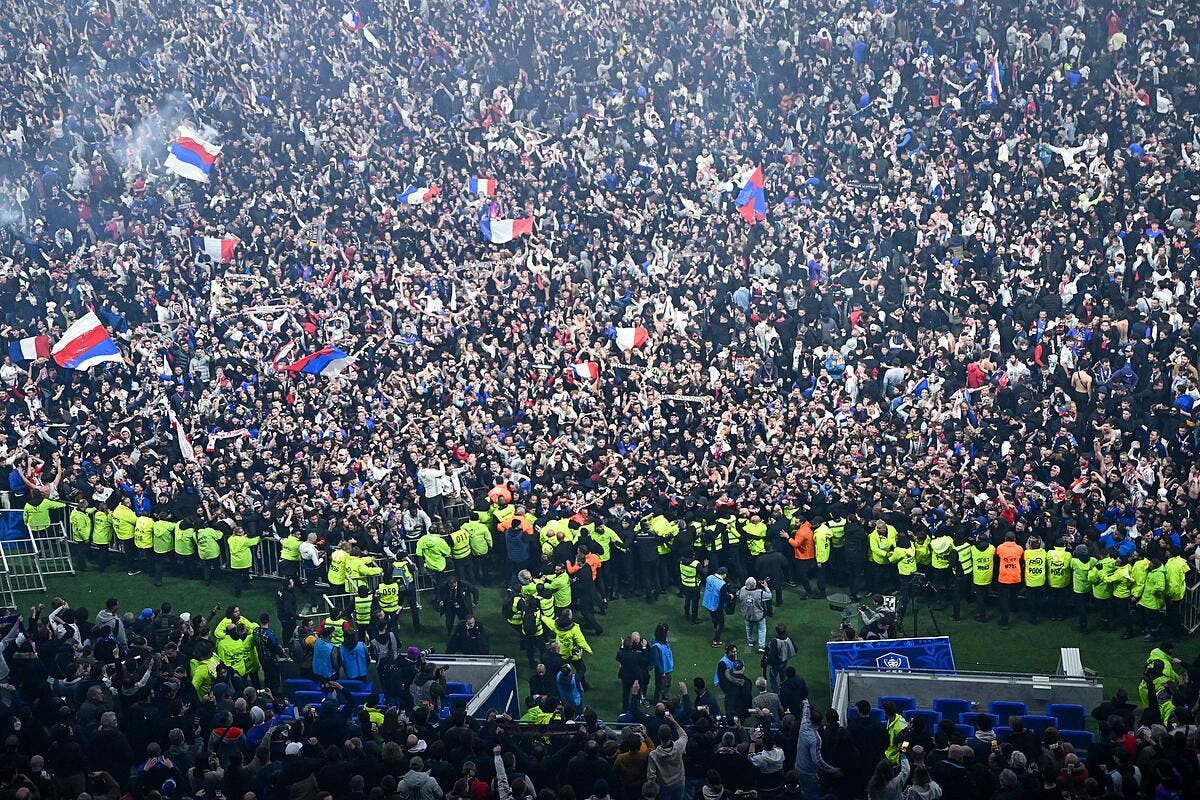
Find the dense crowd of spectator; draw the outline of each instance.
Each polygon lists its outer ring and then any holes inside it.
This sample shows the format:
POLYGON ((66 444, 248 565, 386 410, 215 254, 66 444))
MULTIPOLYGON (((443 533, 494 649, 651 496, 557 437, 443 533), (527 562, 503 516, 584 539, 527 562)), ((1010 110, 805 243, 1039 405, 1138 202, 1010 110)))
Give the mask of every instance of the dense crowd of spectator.
MULTIPOLYGON (((1195 572, 1200 433, 1192 409, 1200 393, 1200 75, 1193 52, 1200 9, 1185 2, 768 2, 384 0, 356 4, 9 0, 1 17, 0 339, 50 338, 94 310, 126 359, 77 372, 45 359, 6 358, 0 369, 8 501, 36 529, 56 502, 70 502, 77 544, 122 543, 128 571, 184 569, 206 579, 225 558, 240 588, 260 537, 296 538, 297 552, 351 594, 384 561, 383 585, 452 569, 463 584, 437 579, 448 632, 472 637, 471 583, 508 577, 505 618, 520 629, 532 662, 548 635, 570 669, 552 697, 587 688, 583 631, 621 590, 652 598, 678 584, 690 619, 707 610, 720 648, 726 610, 740 612, 749 646, 766 650, 766 616, 789 582, 819 595, 831 582, 857 596, 899 588, 901 618, 922 574, 986 620, 994 603, 1005 627, 1017 606, 1034 622, 1073 613, 1081 629, 1097 617, 1129 636, 1176 630, 1188 572, 1195 572), (185 129, 221 147, 207 184, 181 179, 164 167, 169 143, 185 129), (297 374, 281 367, 330 345, 355 361, 338 376, 297 374), (753 167, 763 172, 766 217, 749 225, 734 205, 753 167), (480 236, 480 221, 532 217, 533 233, 498 245, 480 236), (190 236, 239 239, 229 264, 194 251, 190 236), (408 187, 438 187, 428 203, 400 202, 408 187), (467 191, 474 177, 496 180, 492 197, 467 191), (197 452, 186 459, 172 415, 197 452)), ((567 790, 557 775, 569 760, 609 749, 674 775, 673 729, 605 739, 594 729, 556 749, 529 742, 531 760, 490 788, 489 726, 459 717, 436 736, 430 719, 413 734, 451 763, 476 759, 463 790, 478 799, 567 790)), ((1174 739, 1128 726, 1106 769, 1038 788, 1039 749, 977 753, 975 768, 995 781, 961 796, 1169 793, 1196 782, 1174 739)), ((216 790, 216 771, 253 772, 215 746, 272 700, 189 697, 165 655, 105 669, 74 667, 126 699, 155 698, 192 747, 193 723, 224 732, 206 747, 198 789, 216 790)), ((115 698, 75 698, 60 720, 68 665, 11 707, 39 721, 18 730, 13 768, 35 783, 34 755, 57 775, 96 756, 122 789, 129 782, 83 721, 115 698)), ((373 734, 352 736, 270 741, 312 773, 321 754, 342 798, 383 788, 382 773, 355 771, 373 734)), ((880 772, 871 797, 935 797, 930 775, 968 757, 931 740, 901 759, 908 790, 880 772)), ((384 718, 382 755, 406 798, 434 793, 409 745, 384 718)), ((768 753, 837 735, 792 706, 794 727, 749 741, 755 768, 780 760, 768 753)), ((1159 725, 1189 728, 1194 697, 1156 675, 1159 725)), ((34 632, 28 619, 6 658, 44 663, 65 622, 34 632)), ((691 774, 705 800, 746 788, 787 793, 805 780, 797 785, 691 774)), ((93 714, 103 742, 141 724, 93 714)), ((891 619, 868 608, 862 635, 887 635, 891 619)), ((167 734, 135 743, 153 760, 175 744, 167 734)), ((615 800, 639 796, 639 782, 608 781, 615 800)), ((669 777, 652 790, 676 800, 680 783, 669 777)), ((89 779, 69 792, 117 793, 89 779)), ((371 593, 370 617, 395 613, 371 593)), ((49 790, 9 782, 15 797, 49 790)), ((601 785, 571 788, 605 800, 601 785)), ((1068 764, 1042 764, 1046 780, 1068 764)))

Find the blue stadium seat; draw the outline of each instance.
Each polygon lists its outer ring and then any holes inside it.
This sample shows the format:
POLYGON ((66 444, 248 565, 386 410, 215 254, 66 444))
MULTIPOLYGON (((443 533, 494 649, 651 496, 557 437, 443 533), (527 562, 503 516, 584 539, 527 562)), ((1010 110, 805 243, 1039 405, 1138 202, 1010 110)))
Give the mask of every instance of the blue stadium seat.
POLYGON ((956 733, 961 736, 964 740, 973 736, 974 737, 975 729, 972 725, 960 723, 954 726, 956 733))
POLYGON ((290 699, 298 706, 302 707, 309 704, 315 704, 320 705, 324 699, 324 694, 320 691, 295 691, 290 693, 290 699))
POLYGON ((1008 701, 994 701, 989 703, 988 709, 990 713, 995 714, 1001 722, 1007 724, 1009 716, 1024 716, 1029 712, 1026 704, 1022 702, 1008 701))
POLYGON ((1095 742, 1095 738, 1092 733, 1082 730, 1059 729, 1060 738, 1071 745, 1081 759, 1085 758, 1088 750, 1095 742))
POLYGON ((1002 742, 1007 741, 1011 733, 1011 728, 1007 726, 995 726, 993 730, 998 741, 1002 742))
POLYGON ((978 718, 983 714, 990 718, 992 723, 993 728, 998 725, 1000 721, 998 717, 994 714, 983 712, 970 711, 961 713, 958 718, 959 723, 966 724, 973 726, 977 726, 978 718))
POLYGON ((1058 721, 1057 728, 1063 728, 1080 731, 1086 729, 1086 710, 1082 705, 1072 704, 1048 704, 1046 710, 1046 715, 1053 717, 1058 721))
POLYGON ((940 712, 944 718, 959 719, 962 713, 971 711, 973 707, 971 701, 955 698, 935 698, 932 703, 931 707, 936 711, 940 712))
POLYGON ((467 693, 471 690, 468 689, 469 684, 456 681, 447 681, 446 686, 447 692, 452 694, 457 693, 467 693))
POLYGON ((940 712, 931 710, 921 709, 910 709, 902 712, 901 716, 907 721, 911 721, 914 718, 919 717, 925 720, 925 731, 931 735, 936 729, 936 727, 942 716, 940 712))
POLYGON ((1030 715, 1028 714, 1021 717, 1022 723, 1027 730, 1032 732, 1037 736, 1040 741, 1047 727, 1058 727, 1058 720, 1052 716, 1040 715, 1030 715))
POLYGON ((302 678, 289 678, 285 680, 284 684, 287 694, 296 691, 320 691, 320 685, 313 680, 302 678))
POLYGON ((886 724, 886 716, 881 708, 870 708, 870 717, 874 720, 882 724, 886 724))
POLYGON ((890 701, 894 703, 898 713, 917 708, 915 699, 911 697, 893 696, 878 696, 877 706, 882 709, 885 702, 890 701))
POLYGON ((452 708, 456 702, 461 701, 468 703, 473 699, 474 695, 465 693, 453 693, 448 695, 445 705, 448 708, 452 708))
POLYGON ((369 693, 373 691, 372 682, 352 679, 345 679, 339 681, 344 690, 353 694, 364 693, 369 693))

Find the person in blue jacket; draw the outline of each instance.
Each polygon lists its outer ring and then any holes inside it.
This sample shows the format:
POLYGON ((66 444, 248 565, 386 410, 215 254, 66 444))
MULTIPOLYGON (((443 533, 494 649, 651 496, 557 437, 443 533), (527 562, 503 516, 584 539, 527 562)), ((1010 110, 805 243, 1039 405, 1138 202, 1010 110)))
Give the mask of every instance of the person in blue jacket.
POLYGON ((668 640, 669 634, 669 626, 665 623, 659 623, 656 627, 654 634, 654 641, 651 646, 651 659, 654 670, 655 684, 655 696, 657 700, 665 699, 669 688, 674 667, 674 660, 672 648, 668 640))
POLYGON ((701 605, 709 612, 713 627, 712 647, 719 647, 723 646, 722 638, 725 625, 725 610, 729 591, 726 585, 728 570, 724 567, 719 567, 717 571, 706 578, 701 605))

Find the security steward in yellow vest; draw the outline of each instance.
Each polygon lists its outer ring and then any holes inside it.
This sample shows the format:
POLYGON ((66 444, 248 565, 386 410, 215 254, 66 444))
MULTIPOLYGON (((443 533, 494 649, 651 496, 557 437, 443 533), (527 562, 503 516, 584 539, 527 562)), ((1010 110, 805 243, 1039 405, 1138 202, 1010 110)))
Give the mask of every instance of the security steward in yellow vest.
POLYGON ((890 576, 885 574, 885 568, 889 561, 889 553, 896 543, 897 530, 892 526, 881 520, 876 522, 872 529, 868 534, 868 590, 872 593, 882 593, 890 581, 890 576))
POLYGON ((78 570, 86 570, 88 563, 88 552, 92 536, 94 516, 87 498, 81 498, 76 507, 71 510, 69 517, 70 530, 70 549, 74 567, 78 570))
POLYGON ((976 609, 976 619, 981 622, 987 622, 987 603, 993 580, 995 569, 995 547, 991 543, 987 535, 982 533, 977 536, 971 551, 972 565, 972 580, 976 609))
POLYGON ((693 551, 689 550, 682 555, 679 565, 679 575, 684 601, 684 617, 693 624, 699 624, 698 612, 700 593, 701 580, 699 572, 700 564, 693 551))
POLYGON ((968 599, 972 587, 973 571, 973 546, 965 533, 960 530, 951 561, 951 569, 954 581, 953 604, 952 611, 954 621, 961 621, 961 608, 962 602, 968 599))
POLYGON ((1070 603, 1071 569, 1071 554, 1067 548, 1065 539, 1059 538, 1052 549, 1047 552, 1047 580, 1048 586, 1046 602, 1050 618, 1057 620, 1065 619, 1068 613, 1067 609, 1070 603))
POLYGON ((538 661, 541 645, 545 635, 545 627, 538 598, 534 595, 522 593, 511 593, 506 602, 506 619, 517 632, 531 669, 535 669, 538 661))
POLYGON ((1028 539, 1022 557, 1024 564, 1025 603, 1031 625, 1038 624, 1039 616, 1045 611, 1047 569, 1048 557, 1041 539, 1035 535, 1028 539))
POLYGON ((413 627, 416 632, 422 631, 420 619, 420 607, 418 602, 416 572, 407 553, 400 552, 396 555, 389 568, 385 569, 384 582, 396 584, 398 588, 395 605, 389 603, 387 612, 392 625, 396 625, 399 610, 400 598, 404 598, 404 602, 408 604, 413 627))
POLYGON ((301 559, 300 550, 302 542, 302 532, 298 529, 280 540, 280 558, 278 568, 280 574, 285 580, 290 577, 296 579, 298 583, 300 579, 300 563, 301 559))
POLYGON ((952 589, 952 581, 951 560, 957 558, 954 548, 954 539, 944 527, 929 543, 930 571, 930 582, 944 597, 948 597, 952 589))
POLYGON ((455 574, 459 575, 461 579, 473 584, 475 583, 475 573, 471 555, 470 532, 463 526, 451 532, 448 537, 455 574))
POLYGON ((815 517, 812 521, 815 526, 813 532, 813 542, 815 557, 817 597, 826 597, 828 575, 832 551, 832 531, 828 524, 820 522, 819 518, 815 517))
POLYGON ((897 608, 897 622, 902 621, 912 596, 913 586, 913 576, 917 571, 916 549, 913 541, 909 536, 902 534, 897 537, 896 545, 889 551, 888 561, 896 565, 899 578, 900 589, 897 608))
POLYGON ((354 622, 357 629, 360 633, 360 639, 367 639, 373 616, 375 599, 370 587, 364 584, 358 586, 353 604, 354 612, 354 622))
POLYGON ((716 535, 717 556, 716 563, 727 567, 734 576, 741 577, 747 575, 742 554, 742 538, 736 514, 731 509, 726 511, 716 518, 716 535))

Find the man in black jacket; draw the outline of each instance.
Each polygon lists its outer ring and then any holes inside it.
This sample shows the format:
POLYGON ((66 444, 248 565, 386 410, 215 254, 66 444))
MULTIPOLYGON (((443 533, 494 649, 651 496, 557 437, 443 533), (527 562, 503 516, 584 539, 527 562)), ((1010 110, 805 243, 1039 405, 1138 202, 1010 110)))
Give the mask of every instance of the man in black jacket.
MULTIPOLYGON (((857 716, 848 720, 846 729, 862 764, 877 764, 882 757, 887 745, 887 733, 882 723, 872 718, 870 714, 871 706, 867 700, 859 700, 856 705, 857 716)), ((855 770, 848 774, 852 784, 849 788, 851 796, 860 796, 869 776, 862 770, 855 770)))
POLYGON ((445 616, 446 624, 446 630, 448 637, 454 630, 454 624, 456 620, 466 620, 473 612, 473 608, 479 603, 479 591, 475 586, 465 581, 461 581, 454 575, 450 575, 444 583, 439 586, 437 590, 436 601, 439 612, 445 616))

